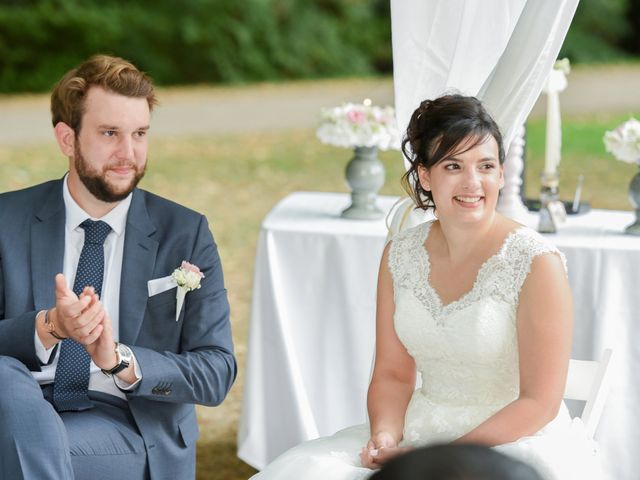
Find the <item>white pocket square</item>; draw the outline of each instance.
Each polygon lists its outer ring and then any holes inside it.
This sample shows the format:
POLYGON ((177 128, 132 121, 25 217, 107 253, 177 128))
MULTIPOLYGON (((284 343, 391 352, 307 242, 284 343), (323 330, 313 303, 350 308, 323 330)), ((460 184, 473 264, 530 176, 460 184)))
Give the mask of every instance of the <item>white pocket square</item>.
POLYGON ((162 293, 173 288, 177 288, 177 284, 174 278, 170 275, 165 277, 154 279, 148 281, 148 293, 149 297, 162 293))

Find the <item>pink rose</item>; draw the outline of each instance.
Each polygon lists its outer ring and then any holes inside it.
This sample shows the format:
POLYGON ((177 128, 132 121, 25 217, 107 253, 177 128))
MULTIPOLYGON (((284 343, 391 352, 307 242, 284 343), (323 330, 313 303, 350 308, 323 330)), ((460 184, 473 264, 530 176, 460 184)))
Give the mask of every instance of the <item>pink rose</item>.
POLYGON ((186 261, 182 261, 181 268, 182 268, 188 271, 193 272, 200 276, 200 278, 204 278, 205 275, 200 271, 199 267, 186 261))
POLYGON ((355 123, 357 124, 361 123, 365 120, 365 116, 364 112, 356 110, 352 110, 347 113, 347 118, 351 123, 355 123))

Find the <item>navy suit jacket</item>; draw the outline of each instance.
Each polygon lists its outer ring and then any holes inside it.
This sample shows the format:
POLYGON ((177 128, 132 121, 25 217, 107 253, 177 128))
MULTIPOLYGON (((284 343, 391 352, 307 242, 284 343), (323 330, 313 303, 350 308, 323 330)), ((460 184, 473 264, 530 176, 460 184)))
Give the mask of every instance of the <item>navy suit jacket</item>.
MULTIPOLYGON (((183 479, 195 477, 195 445, 198 433, 194 404, 217 405, 223 400, 235 379, 237 368, 233 354, 228 303, 218 252, 204 216, 143 190, 135 188, 127 219, 120 290, 119 340, 132 348, 142 373, 142 380, 134 391, 126 393, 132 414, 145 442, 152 479, 183 479), (176 319, 176 288, 148 297, 148 280, 169 276, 184 260, 198 266, 205 275, 200 289, 188 292, 178 322, 176 319)), ((18 359, 34 372, 42 370, 34 346, 35 317, 38 311, 55 306, 55 274, 62 272, 65 235, 65 212, 61 179, 25 189, 0 195, 0 354, 18 359)))

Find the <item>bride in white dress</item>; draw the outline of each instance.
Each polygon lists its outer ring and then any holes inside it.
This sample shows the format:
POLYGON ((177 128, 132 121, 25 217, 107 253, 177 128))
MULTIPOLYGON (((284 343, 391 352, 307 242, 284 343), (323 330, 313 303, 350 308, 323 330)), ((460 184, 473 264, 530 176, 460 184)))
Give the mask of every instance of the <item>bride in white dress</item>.
POLYGON ((418 208, 434 208, 437 219, 397 234, 385 248, 379 269, 376 322, 376 359, 368 396, 369 425, 352 426, 334 435, 301 444, 280 456, 253 479, 350 480, 366 478, 386 461, 414 447, 439 443, 470 443, 490 446, 532 464, 545 478, 559 480, 600 478, 593 442, 586 435, 579 420, 571 420, 562 399, 571 347, 572 325, 572 304, 563 255, 542 236, 494 211, 503 179, 504 152, 500 130, 476 98, 450 95, 423 102, 412 116, 402 150, 412 165, 403 179, 418 208), (417 371, 423 383, 415 390, 417 371))

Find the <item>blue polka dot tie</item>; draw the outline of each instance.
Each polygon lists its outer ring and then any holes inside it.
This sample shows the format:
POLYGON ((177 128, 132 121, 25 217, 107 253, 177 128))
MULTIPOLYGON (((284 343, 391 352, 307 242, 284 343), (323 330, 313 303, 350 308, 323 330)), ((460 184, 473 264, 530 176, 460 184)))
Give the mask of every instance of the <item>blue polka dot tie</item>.
MULTIPOLYGON (((82 345, 71 339, 66 339, 61 342, 58 362, 55 374, 53 394, 53 403, 57 411, 77 411, 84 410, 94 407, 88 396, 88 388, 90 372, 90 357, 82 345)), ((104 242, 111 229, 107 223, 88 219, 79 226, 85 230, 85 238, 76 273, 73 290, 76 295, 80 295, 86 286, 93 286, 96 294, 101 295, 104 272, 104 242)))

